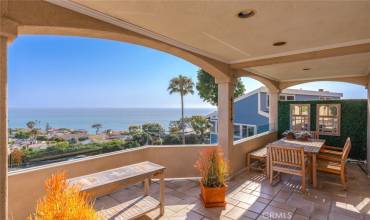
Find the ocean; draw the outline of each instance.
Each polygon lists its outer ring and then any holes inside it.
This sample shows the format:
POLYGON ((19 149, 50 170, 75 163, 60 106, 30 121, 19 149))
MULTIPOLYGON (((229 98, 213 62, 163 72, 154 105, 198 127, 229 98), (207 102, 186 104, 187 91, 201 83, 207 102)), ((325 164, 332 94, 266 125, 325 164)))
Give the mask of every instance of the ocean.
MULTIPOLYGON (((46 123, 48 123, 53 128, 85 129, 90 133, 94 133, 95 129, 91 128, 91 124, 101 123, 103 126, 101 130, 109 129, 118 130, 125 130, 131 125, 138 125, 149 122, 154 123, 160 123, 167 131, 170 121, 179 120, 181 116, 181 109, 173 108, 70 108, 66 109, 60 108, 29 108, 9 108, 9 128, 25 128, 28 121, 37 121, 37 128, 45 129, 46 123)), ((201 115, 206 115, 216 110, 215 108, 186 108, 184 111, 186 116, 201 115)))

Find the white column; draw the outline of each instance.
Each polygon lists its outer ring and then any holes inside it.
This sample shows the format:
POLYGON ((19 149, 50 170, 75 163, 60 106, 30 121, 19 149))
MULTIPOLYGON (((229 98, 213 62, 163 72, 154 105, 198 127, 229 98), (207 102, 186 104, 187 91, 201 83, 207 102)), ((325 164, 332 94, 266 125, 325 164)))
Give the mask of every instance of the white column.
POLYGON ((274 91, 269 93, 269 130, 272 131, 276 131, 278 128, 278 101, 279 93, 274 91))
POLYGON ((367 114, 367 167, 369 177, 370 175, 370 77, 369 75, 367 91, 368 93, 368 97, 367 114))
POLYGON ((215 81, 218 85, 218 143, 222 148, 224 152, 225 158, 230 161, 231 152, 233 144, 233 102, 234 82, 221 82, 215 81))
POLYGON ((7 37, 0 36, 0 219, 6 220, 8 216, 8 127, 7 104, 7 41, 7 37))

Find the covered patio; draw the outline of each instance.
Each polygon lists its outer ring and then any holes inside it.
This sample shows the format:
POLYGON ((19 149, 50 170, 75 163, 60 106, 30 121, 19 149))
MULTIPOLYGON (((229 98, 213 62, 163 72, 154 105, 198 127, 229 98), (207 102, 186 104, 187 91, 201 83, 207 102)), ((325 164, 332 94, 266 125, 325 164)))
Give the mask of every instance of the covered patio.
MULTIPOLYGON (((221 146, 230 165, 231 181, 229 187, 228 204, 225 210, 216 209, 210 210, 202 209, 197 198, 197 183, 191 180, 167 180, 165 218, 174 219, 186 217, 190 219, 247 218, 264 218, 261 213, 274 210, 290 213, 297 218, 331 219, 368 219, 370 199, 368 194, 369 180, 356 166, 348 165, 349 188, 346 192, 334 187, 328 187, 321 183, 328 176, 319 176, 319 187, 315 189, 310 188, 307 195, 298 194, 295 187, 299 181, 287 175, 278 185, 271 187, 261 174, 247 174, 245 164, 246 154, 277 139, 278 99, 281 90, 294 85, 315 81, 334 81, 354 83, 369 88, 370 44, 370 1, 348 2, 338 1, 316 2, 307 1, 295 2, 263 2, 251 1, 217 2, 205 1, 199 2, 187 1, 171 2, 141 1, 137 2, 125 1, 35 0, 30 1, 2 0, 0 4, 0 131, 8 131, 7 100, 7 49, 18 35, 27 34, 60 35, 92 37, 132 43, 160 50, 187 60, 214 76, 218 87, 218 145, 221 146), (233 91, 235 79, 244 76, 253 78, 266 85, 270 94, 270 131, 237 142, 233 142, 233 91)), ((191 178, 199 176, 193 165, 200 149, 216 145, 182 146, 147 146, 136 149, 96 156, 76 161, 60 163, 8 173, 8 132, 0 132, 0 219, 24 219, 34 210, 37 200, 44 194, 43 181, 53 173, 65 169, 71 178, 148 160, 166 167, 165 178, 191 178)), ((104 209, 140 190, 135 186, 98 199, 95 206, 99 209, 104 209)), ((367 161, 370 160, 370 138, 367 139, 367 161)), ((370 119, 368 110, 367 125, 368 137, 370 133, 370 119)), ((155 182, 152 191, 156 192, 155 182)), ((370 163, 366 165, 370 171, 370 163)))

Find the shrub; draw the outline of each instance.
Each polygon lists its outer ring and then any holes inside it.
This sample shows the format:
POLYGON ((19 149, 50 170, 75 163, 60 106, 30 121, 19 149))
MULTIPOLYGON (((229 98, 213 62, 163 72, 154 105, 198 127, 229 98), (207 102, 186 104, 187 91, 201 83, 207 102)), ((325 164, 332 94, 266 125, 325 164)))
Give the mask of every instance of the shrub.
POLYGON ((88 137, 84 136, 83 137, 79 137, 78 140, 78 141, 82 142, 83 141, 88 140, 88 137))
POLYGON ((11 164, 13 164, 17 166, 20 166, 22 164, 23 158, 25 155, 22 151, 16 148, 16 149, 13 150, 10 155, 11 164))
POLYGON ((59 173, 52 176, 45 181, 46 196, 39 200, 36 207, 36 211, 33 215, 29 216, 29 220, 78 220, 82 219, 87 220, 94 220, 101 219, 93 208, 91 203, 88 201, 88 197, 87 193, 79 192, 79 186, 68 186, 66 179, 65 173, 59 173))
POLYGON ((200 151, 200 156, 198 160, 194 166, 200 171, 201 179, 202 184, 206 187, 223 187, 226 183, 226 179, 228 171, 228 167, 226 162, 223 157, 223 153, 220 147, 211 147, 213 148, 208 148, 200 151))
POLYGON ((19 131, 15 134, 15 138, 20 139, 26 139, 30 138, 31 135, 30 132, 19 131))

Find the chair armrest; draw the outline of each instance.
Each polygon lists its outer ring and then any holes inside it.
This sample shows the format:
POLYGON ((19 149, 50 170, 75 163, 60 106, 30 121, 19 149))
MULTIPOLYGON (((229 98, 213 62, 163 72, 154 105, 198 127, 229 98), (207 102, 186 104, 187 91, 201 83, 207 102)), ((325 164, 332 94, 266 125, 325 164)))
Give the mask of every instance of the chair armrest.
POLYGON ((342 156, 343 152, 336 151, 330 150, 322 149, 321 148, 320 153, 323 153, 330 154, 338 156, 342 156))
POLYGON ((324 149, 332 150, 339 151, 343 151, 343 149, 338 147, 333 146, 329 146, 325 145, 321 148, 324 149))
POLYGON ((336 162, 342 162, 342 159, 337 157, 333 157, 324 155, 318 155, 317 158, 319 159, 331 161, 336 162))

